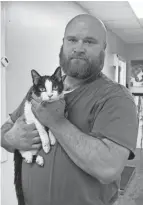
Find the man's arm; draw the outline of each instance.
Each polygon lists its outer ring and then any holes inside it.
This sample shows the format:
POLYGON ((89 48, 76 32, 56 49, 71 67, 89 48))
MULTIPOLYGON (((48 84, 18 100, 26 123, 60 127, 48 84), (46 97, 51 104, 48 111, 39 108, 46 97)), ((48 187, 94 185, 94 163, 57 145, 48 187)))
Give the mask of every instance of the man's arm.
POLYGON ((82 132, 67 120, 63 120, 62 122, 51 128, 54 135, 57 139, 66 152, 76 165, 78 166, 86 172, 94 177, 98 179, 103 183, 109 183, 112 181, 117 179, 120 175, 128 158, 129 154, 129 150, 107 139, 103 139, 103 141, 97 138, 87 135, 82 132))
POLYGON ((68 155, 73 161, 74 163, 86 172, 93 176, 97 178, 103 183, 109 183, 119 177, 126 163, 127 159, 132 159, 134 155, 133 154, 136 144, 138 129, 138 121, 137 116, 136 107, 132 100, 125 96, 126 97, 115 97, 106 101, 104 105, 93 123, 92 129, 88 135, 82 132, 75 126, 67 120, 64 116, 64 111, 65 103, 58 101, 50 103, 45 102, 41 104, 37 103, 34 101, 32 102, 33 106, 33 112, 42 124, 50 129, 61 145, 68 155), (99 139, 100 136, 105 138, 99 139))
POLYGON ((18 118, 23 114, 24 106, 24 105, 26 98, 24 98, 20 104, 10 115, 7 121, 2 125, 1 130, 1 146, 5 149, 10 152, 14 152, 15 149, 12 144, 13 144, 13 140, 14 136, 9 132, 18 118))
POLYGON ((10 113, 10 118, 2 125, 1 130, 1 146, 5 149, 10 152, 14 152, 15 149, 22 150, 26 150, 24 151, 35 149, 40 149, 41 147, 41 142, 38 131, 37 130, 35 126, 35 124, 29 124, 31 125, 26 124, 23 113, 24 111, 24 106, 26 98, 24 98, 22 102, 16 110, 11 114, 10 113))
POLYGON ((14 152, 14 150, 11 145, 12 144, 8 142, 10 141, 8 141, 6 133, 12 128, 14 124, 12 120, 10 118, 2 125, 1 130, 1 147, 2 147, 8 151, 10 152, 14 152))
POLYGON ((123 170, 128 158, 131 159, 133 156, 133 150, 135 150, 138 131, 138 121, 136 107, 132 100, 126 97, 114 97, 106 102, 97 117, 94 123, 91 131, 95 135, 90 136, 81 132, 78 128, 71 124, 68 120, 64 118, 54 125, 49 127, 59 142, 66 152, 76 165, 83 169, 86 172, 99 179, 103 183, 109 183, 114 180, 118 178, 123 170), (99 132, 104 138, 101 140, 96 136, 99 132))

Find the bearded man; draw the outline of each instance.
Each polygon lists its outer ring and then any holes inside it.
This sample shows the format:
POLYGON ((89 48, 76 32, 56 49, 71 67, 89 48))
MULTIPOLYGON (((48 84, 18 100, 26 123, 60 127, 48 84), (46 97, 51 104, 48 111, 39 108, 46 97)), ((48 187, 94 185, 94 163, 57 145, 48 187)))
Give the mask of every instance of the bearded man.
MULTIPOLYGON (((114 203, 117 198, 121 174, 127 161, 134 158, 134 151, 136 146, 138 122, 135 104, 131 95, 126 88, 108 79, 102 72, 104 61, 106 45, 106 29, 102 22, 98 19, 89 15, 83 14, 77 16, 70 21, 66 27, 60 54, 60 64, 66 76, 64 83, 68 87, 74 89, 74 91, 65 95, 65 99, 44 105, 33 100, 33 111, 41 123, 50 129, 57 141, 51 150, 49 154, 45 156, 42 149, 38 153, 45 158, 45 167, 39 168, 36 164, 30 165, 23 162, 22 169, 22 183, 26 205, 109 205, 114 203), (68 118, 64 116, 65 104, 68 111, 68 118)), ((39 136, 34 125, 26 125, 21 114, 23 103, 11 114, 12 123, 7 126, 11 122, 6 122, 2 128, 2 146, 9 151, 13 152, 16 149, 25 150, 40 149, 41 145, 39 136), (15 133, 18 126, 19 134, 15 133)))

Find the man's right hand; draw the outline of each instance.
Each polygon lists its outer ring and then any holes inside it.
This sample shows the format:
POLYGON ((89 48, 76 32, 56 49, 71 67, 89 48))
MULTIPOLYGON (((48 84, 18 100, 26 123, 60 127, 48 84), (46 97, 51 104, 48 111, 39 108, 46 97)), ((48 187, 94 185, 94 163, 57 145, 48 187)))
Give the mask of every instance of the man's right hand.
POLYGON ((24 117, 24 115, 17 119, 17 120, 11 129, 6 133, 5 132, 4 138, 5 140, 8 144, 14 150, 16 149, 25 151, 34 150, 32 149, 36 150, 41 148, 41 142, 38 131, 37 130, 35 126, 35 124, 26 124, 24 117))

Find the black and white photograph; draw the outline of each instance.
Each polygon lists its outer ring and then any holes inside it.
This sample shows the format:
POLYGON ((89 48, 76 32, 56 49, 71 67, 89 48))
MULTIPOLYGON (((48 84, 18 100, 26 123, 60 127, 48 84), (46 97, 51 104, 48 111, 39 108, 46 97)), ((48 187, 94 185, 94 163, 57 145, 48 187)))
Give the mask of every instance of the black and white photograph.
POLYGON ((1 205, 143 205, 143 0, 113 1, 10 1, 0 1, 1 17, 1 67, 0 71, 1 77, 1 128, 0 187, 1 205))
POLYGON ((141 60, 131 60, 130 69, 131 69, 130 82, 130 89, 135 93, 142 93, 143 96, 143 59, 141 60))

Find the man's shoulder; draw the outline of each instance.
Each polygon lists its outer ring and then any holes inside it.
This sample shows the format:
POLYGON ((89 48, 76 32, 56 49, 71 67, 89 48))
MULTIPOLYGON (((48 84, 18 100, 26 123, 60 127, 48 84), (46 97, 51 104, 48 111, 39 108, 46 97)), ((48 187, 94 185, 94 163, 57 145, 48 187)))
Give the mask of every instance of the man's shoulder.
POLYGON ((91 87, 92 91, 93 91, 96 98, 98 97, 100 100, 101 101, 105 101, 109 99, 116 98, 114 97, 129 98, 131 101, 135 102, 134 101, 133 97, 130 91, 124 86, 110 79, 104 74, 102 72, 102 74, 99 80, 97 81, 99 82, 94 81, 91 87))

